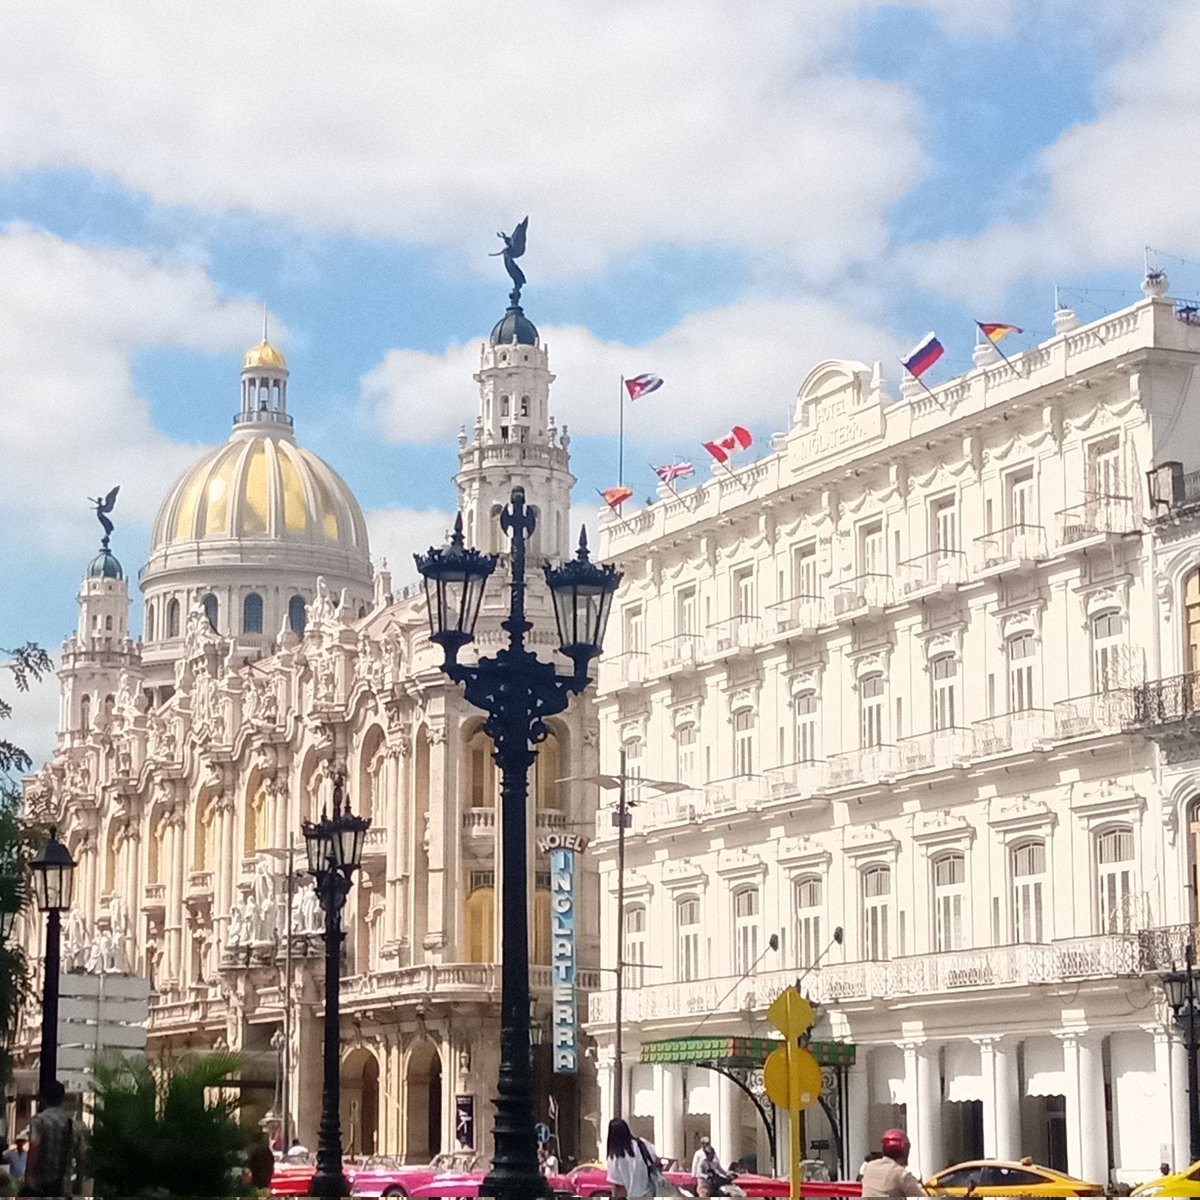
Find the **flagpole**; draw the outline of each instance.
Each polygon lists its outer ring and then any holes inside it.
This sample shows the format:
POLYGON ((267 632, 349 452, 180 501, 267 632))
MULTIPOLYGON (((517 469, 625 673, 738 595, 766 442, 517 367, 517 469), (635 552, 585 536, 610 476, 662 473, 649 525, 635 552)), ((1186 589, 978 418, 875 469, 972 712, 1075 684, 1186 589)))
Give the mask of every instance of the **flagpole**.
POLYGON ((624 486, 623 469, 624 409, 625 390, 625 380, 622 374, 619 383, 619 437, 618 460, 618 486, 624 486))
POLYGON ((932 392, 919 376, 915 374, 908 368, 903 359, 899 359, 900 364, 945 413, 949 411, 936 395, 932 392))
POLYGON ((977 336, 982 335, 993 347, 1000 356, 1019 378, 1023 378, 1023 372, 1018 371, 1015 365, 1012 361, 1000 348, 998 343, 990 338, 984 331, 981 323, 976 320, 977 336))
MULTIPOLYGON (((618 519, 627 530, 631 530, 632 528, 622 514, 619 505, 615 507, 609 503, 605 499, 602 491, 599 488, 595 489, 597 493, 605 503, 610 510, 616 515, 618 519)), ((625 502, 621 500, 621 505, 625 502)))

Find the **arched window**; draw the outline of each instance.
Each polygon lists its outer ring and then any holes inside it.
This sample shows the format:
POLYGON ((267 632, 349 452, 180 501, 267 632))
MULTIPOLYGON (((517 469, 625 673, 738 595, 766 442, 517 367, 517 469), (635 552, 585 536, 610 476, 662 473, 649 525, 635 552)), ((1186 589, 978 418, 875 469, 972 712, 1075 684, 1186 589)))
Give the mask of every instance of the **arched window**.
POLYGON ((1187 673, 1200 673, 1200 567, 1187 576, 1184 595, 1187 643, 1185 649, 1185 669, 1187 673))
POLYGON ((1096 835, 1096 867, 1098 898, 1098 933, 1130 933, 1134 928, 1134 907, 1136 894, 1134 884, 1135 851, 1133 829, 1127 825, 1104 830, 1096 835))
POLYGON ((261 634, 263 630, 263 601, 262 596, 256 593, 249 593, 244 597, 243 606, 243 633, 250 634, 261 634))
POLYGON ((1041 943, 1044 939, 1044 900, 1046 867, 1045 860, 1045 844, 1041 841, 1031 841, 1014 846, 1009 854, 1012 879, 1012 918, 1013 938, 1014 942, 1041 943))
POLYGON ((821 951, 821 913, 823 905, 823 883, 819 876, 812 875, 799 878, 793 883, 793 899, 795 926, 795 968, 811 967, 816 963, 821 951))
POLYGON ((304 598, 298 594, 289 599, 288 612, 288 624, 292 632, 298 636, 303 636, 306 626, 306 604, 304 598))
POLYGON ((884 678, 881 672, 863 677, 860 682, 860 748, 867 749, 881 745, 883 740, 884 695, 885 689, 884 678))
POLYGON ((85 694, 80 698, 80 721, 81 729, 85 731, 89 729, 91 724, 91 699, 89 695, 85 694))
POLYGON ((748 973, 757 962, 759 952, 760 902, 758 889, 753 887, 739 889, 733 895, 734 936, 734 973, 739 976, 748 973))
POLYGON ((818 700, 815 692, 806 692, 796 696, 793 703, 794 713, 794 759, 797 763, 814 761, 817 757, 818 700))
POLYGON ((155 640, 155 613, 152 605, 147 604, 145 612, 145 631, 144 633, 145 641, 152 642, 155 640))
POLYGON ((693 895, 679 898, 675 904, 676 974, 679 981, 684 982, 699 979, 701 970, 700 911, 699 897, 693 895))
POLYGON ((734 774, 741 776, 753 774, 754 762, 755 715, 752 709, 742 708, 733 714, 734 742, 734 774))
POLYGON ((1124 643, 1122 614, 1115 609, 1095 614, 1091 622, 1093 675, 1093 691, 1099 693, 1122 687, 1124 673, 1122 669, 1124 643))
POLYGON ((963 926, 966 903, 965 872, 965 859, 963 853, 953 852, 938 856, 932 863, 934 908, 934 938, 936 952, 943 952, 960 949, 965 945, 963 926))
POLYGON ((958 663, 954 654, 949 653, 936 656, 931 662, 933 730, 953 729, 956 725, 958 714, 957 692, 958 670, 958 663))
POLYGON ((1034 693, 1034 673, 1036 646, 1032 633, 1022 633, 1009 638, 1006 643, 1006 655, 1008 663, 1009 712, 1021 712, 1035 708, 1034 693))
POLYGON ((623 980, 626 986, 634 988, 643 986, 644 980, 643 964, 646 960, 647 910, 644 904, 635 904, 626 906, 624 921, 624 942, 623 961, 627 970, 623 980))
POLYGON ((498 777, 492 753, 492 741, 479 725, 467 741, 466 750, 466 773, 468 786, 466 802, 468 808, 496 808, 498 792, 498 777))
POLYGON ((167 609, 167 626, 166 635, 168 639, 178 638, 180 634, 180 603, 178 599, 172 598, 169 603, 167 609))
MULTIPOLYGON (((533 771, 532 788, 538 809, 556 810, 561 807, 559 799, 560 785, 559 781, 562 776, 559 741, 553 732, 537 746, 533 771)), ((489 751, 491 745, 488 738, 489 751)))
POLYGON ((466 961, 479 963, 492 962, 495 956, 495 900, 494 889, 490 887, 475 888, 468 894, 465 903, 466 961))
POLYGON ((202 605, 205 616, 211 628, 216 632, 218 628, 219 605, 216 596, 211 593, 207 593, 202 600, 202 605))
POLYGON ((874 865, 863 869, 861 877, 862 899, 862 957, 868 961, 887 960, 890 956, 889 931, 889 914, 891 902, 891 871, 888 865, 874 865))

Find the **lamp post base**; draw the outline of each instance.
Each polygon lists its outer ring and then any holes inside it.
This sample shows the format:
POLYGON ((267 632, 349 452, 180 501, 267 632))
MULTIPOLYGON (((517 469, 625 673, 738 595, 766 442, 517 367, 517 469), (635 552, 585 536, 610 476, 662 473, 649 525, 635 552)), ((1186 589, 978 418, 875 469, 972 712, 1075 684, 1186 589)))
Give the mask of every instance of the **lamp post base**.
POLYGON ((311 1180, 308 1195, 313 1197, 340 1198, 349 1197, 351 1188, 343 1173, 339 1172, 333 1173, 318 1170, 311 1180))

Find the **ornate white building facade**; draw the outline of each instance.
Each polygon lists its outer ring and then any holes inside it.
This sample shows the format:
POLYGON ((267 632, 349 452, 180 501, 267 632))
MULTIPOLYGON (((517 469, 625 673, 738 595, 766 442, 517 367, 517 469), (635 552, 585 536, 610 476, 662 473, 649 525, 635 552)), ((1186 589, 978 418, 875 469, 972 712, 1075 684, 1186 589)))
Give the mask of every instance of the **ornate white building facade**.
MULTIPOLYGON (((205 456, 171 489, 154 525, 150 558, 141 574, 145 639, 130 639, 125 571, 107 550, 90 565, 80 593, 78 633, 63 645, 60 730, 56 752, 26 787, 26 806, 55 821, 78 864, 75 906, 65 919, 65 969, 138 972, 152 979, 149 1051, 170 1053, 226 1045, 243 1055, 243 1113, 248 1122, 286 1111, 288 1132, 315 1146, 321 1098, 322 917, 304 867, 299 826, 328 804, 335 776, 345 774, 351 808, 373 821, 344 916, 342 1117, 348 1154, 394 1153, 415 1162, 468 1143, 489 1154, 499 1037, 497 778, 481 719, 440 672, 441 652, 429 644, 423 597, 392 594, 387 572, 371 572, 365 521, 349 488, 325 463, 295 443, 287 407, 288 370, 280 352, 265 342, 245 356, 239 410, 229 442, 205 456)), ((503 550, 497 517, 513 486, 523 485, 539 520, 531 550, 554 559, 569 554, 569 438, 549 413, 549 356, 533 324, 513 306, 481 348, 474 436, 460 435, 457 485, 467 529, 491 549, 503 550)), ((551 830, 591 825, 595 800, 562 778, 595 770, 597 736, 592 709, 578 702, 552 724, 531 778, 531 841, 551 830)), ((594 1145, 595 1075, 550 1076, 550 1045, 534 1048, 541 1114, 554 1094, 565 1151, 594 1145)), ((535 1021, 548 1022, 550 902, 547 864, 531 849, 535 1021)), ((507 562, 503 554, 480 615, 478 651, 496 649, 507 608, 507 562)), ((586 987, 599 951, 594 871, 584 869, 578 954, 586 987)), ((530 580, 531 647, 551 658, 558 642, 543 580, 530 580)), ((41 958, 36 924, 25 931, 33 958, 41 958)))
MULTIPOLYGON (((603 556, 623 568, 598 689, 603 761, 611 766, 624 749, 630 775, 690 785, 671 795, 635 785, 624 882, 624 1108, 665 1154, 683 1158, 708 1131, 722 1156, 766 1155, 766 1139, 752 1107, 731 1080, 699 1067, 639 1061, 643 1047, 672 1038, 767 1035, 766 1005, 796 979, 819 1006, 815 1036, 854 1044, 842 1130, 810 1109, 804 1150, 850 1178, 885 1127, 906 1125, 921 1172, 974 1156, 1033 1157, 1093 1180, 1138 1181, 1188 1161, 1185 1054, 1163 1000, 1159 972, 1179 962, 1193 922, 1200 759, 1191 719, 1200 698, 1200 528, 1190 504, 1200 496, 1198 478, 1170 465, 1200 447, 1200 327, 1165 296, 1166 279, 1149 276, 1142 302, 1090 326, 1059 310, 1052 339, 1007 363, 984 344, 970 372, 928 393, 910 380, 895 399, 866 365, 832 360, 814 368, 800 389, 792 426, 761 460, 677 494, 664 487, 653 505, 605 526, 603 556)), ((617 832, 605 811, 596 824, 606 963, 615 959, 617 832)), ((603 1111, 613 1099, 614 998, 610 983, 592 998, 589 1028, 598 1041, 603 1111)))

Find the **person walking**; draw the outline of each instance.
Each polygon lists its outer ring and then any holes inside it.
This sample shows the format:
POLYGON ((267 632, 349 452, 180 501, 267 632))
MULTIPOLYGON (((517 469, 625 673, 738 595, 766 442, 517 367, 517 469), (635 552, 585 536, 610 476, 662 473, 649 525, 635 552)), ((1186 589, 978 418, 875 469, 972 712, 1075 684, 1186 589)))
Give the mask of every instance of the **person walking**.
POLYGON ((645 1200, 655 1195, 654 1175, 657 1167, 657 1154, 653 1145, 635 1137, 626 1122, 620 1118, 614 1118, 609 1123, 606 1147, 606 1173, 608 1182, 612 1185, 614 1200, 645 1200))
POLYGON ((861 1193, 864 1198, 890 1198, 927 1195, 920 1181, 915 1178, 907 1168, 911 1144, 906 1133, 899 1129, 889 1129, 883 1135, 881 1142, 881 1154, 879 1158, 864 1163, 862 1172, 861 1193))
POLYGON ((53 1080, 42 1088, 39 1094, 39 1111, 30 1121, 30 1142, 23 1191, 26 1195, 49 1197, 72 1196, 81 1161, 81 1131, 75 1118, 63 1108, 65 1089, 61 1081, 53 1080))

